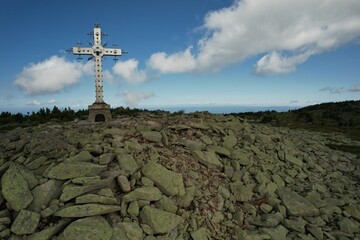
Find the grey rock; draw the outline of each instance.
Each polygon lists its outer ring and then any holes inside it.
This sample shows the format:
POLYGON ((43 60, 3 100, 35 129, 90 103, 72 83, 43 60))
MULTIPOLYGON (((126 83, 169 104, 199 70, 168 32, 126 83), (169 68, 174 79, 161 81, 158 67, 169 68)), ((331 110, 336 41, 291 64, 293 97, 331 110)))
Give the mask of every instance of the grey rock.
POLYGON ((360 223, 357 222, 347 218, 342 218, 338 223, 340 230, 346 233, 351 234, 355 233, 360 232, 360 223))
POLYGON ((76 204, 91 203, 109 204, 118 204, 118 202, 116 198, 112 196, 103 196, 96 194, 86 194, 76 198, 76 201, 75 199, 76 204))
POLYGON ((181 223, 183 222, 183 219, 179 216, 175 214, 167 212, 147 206, 144 206, 140 213, 140 217, 143 223, 147 224, 151 227, 155 234, 165 234, 169 233, 174 229, 181 223))
POLYGON ((194 198, 196 189, 196 188, 193 184, 193 186, 186 187, 185 192, 185 194, 181 196, 178 196, 177 201, 177 205, 180 207, 185 208, 189 207, 194 198))
POLYGON ((287 235, 289 231, 282 225, 281 224, 274 228, 263 228, 262 231, 267 234, 270 235, 271 238, 269 239, 274 240, 286 240, 286 235, 287 235))
POLYGON ((26 210, 21 210, 19 214, 14 221, 11 227, 11 231, 16 234, 19 235, 31 234, 34 233, 39 223, 40 219, 40 214, 38 213, 26 210))
POLYGON ((93 156, 91 155, 89 151, 83 151, 78 154, 65 160, 67 162, 91 162, 93 160, 93 156))
POLYGON ((113 230, 109 224, 104 218, 100 216, 90 217, 79 219, 71 223, 70 225, 66 227, 62 234, 65 240, 71 240, 75 239, 80 240, 110 240, 113 230))
POLYGON ((210 238, 210 231, 207 229, 203 227, 200 228, 190 233, 191 236, 193 240, 209 240, 210 238))
POLYGON ((230 184, 231 191, 233 194, 236 200, 242 202, 247 202, 251 200, 254 193, 253 192, 254 189, 256 185, 255 184, 251 184, 245 185, 240 181, 237 181, 230 184))
POLYGON ((131 186, 129 181, 126 176, 122 175, 121 175, 117 177, 117 181, 122 191, 126 193, 131 191, 131 186))
POLYGON ((67 218, 62 218, 64 219, 60 219, 59 222, 54 224, 54 225, 44 229, 40 231, 27 236, 26 240, 46 240, 51 239, 68 225, 72 220, 73 219, 67 218))
POLYGON ((143 138, 151 142, 160 143, 162 140, 162 136, 160 132, 154 131, 144 131, 146 132, 142 132, 142 134, 143 138))
POLYGON ((182 175, 179 173, 174 172, 167 169, 161 165, 156 163, 149 163, 142 168, 142 171, 143 175, 147 177, 154 182, 157 187, 165 194, 169 196, 181 195, 185 194, 185 190, 183 182, 182 175))
POLYGON ((114 160, 115 156, 115 154, 113 153, 105 153, 107 154, 102 154, 100 157, 99 164, 104 165, 108 164, 112 161, 114 160))
POLYGON ((285 188, 278 191, 278 192, 283 204, 286 208, 289 214, 293 216, 315 216, 319 215, 319 209, 317 208, 305 198, 294 192, 288 189, 285 188))

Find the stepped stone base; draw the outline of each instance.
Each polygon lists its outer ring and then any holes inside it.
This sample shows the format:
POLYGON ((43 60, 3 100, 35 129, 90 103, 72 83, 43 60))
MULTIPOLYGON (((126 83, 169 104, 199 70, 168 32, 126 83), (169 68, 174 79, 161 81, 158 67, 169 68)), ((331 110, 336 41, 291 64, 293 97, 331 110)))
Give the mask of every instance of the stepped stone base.
POLYGON ((91 105, 88 106, 89 112, 89 121, 92 122, 106 122, 111 121, 112 117, 111 118, 110 106, 104 102, 102 103, 96 103, 96 102, 91 105))

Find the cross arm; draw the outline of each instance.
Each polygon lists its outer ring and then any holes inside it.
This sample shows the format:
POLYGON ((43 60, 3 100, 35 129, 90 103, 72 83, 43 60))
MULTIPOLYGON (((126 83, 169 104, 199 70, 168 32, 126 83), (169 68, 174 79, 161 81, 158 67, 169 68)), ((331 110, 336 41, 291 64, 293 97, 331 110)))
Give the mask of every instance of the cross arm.
POLYGON ((121 56, 123 52, 122 49, 108 48, 104 48, 103 51, 103 55, 106 56, 121 56))
POLYGON ((72 52, 73 54, 84 55, 92 55, 93 53, 93 49, 91 48, 85 48, 77 47, 73 47, 72 52))

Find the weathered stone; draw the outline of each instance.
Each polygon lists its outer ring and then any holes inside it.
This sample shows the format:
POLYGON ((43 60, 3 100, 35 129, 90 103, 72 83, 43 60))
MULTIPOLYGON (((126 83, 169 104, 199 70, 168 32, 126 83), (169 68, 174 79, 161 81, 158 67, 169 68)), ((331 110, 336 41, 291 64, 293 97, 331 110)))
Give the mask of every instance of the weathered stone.
POLYGON ((48 175, 49 178, 53 178, 61 180, 83 177, 91 175, 94 175, 98 174, 103 171, 106 170, 107 166, 86 162, 79 162, 75 163, 69 162, 64 162, 55 166, 49 170, 48 175))
POLYGON ((53 237, 67 226, 72 220, 73 219, 67 218, 62 218, 64 219, 60 219, 59 222, 54 225, 44 229, 40 231, 27 236, 26 240, 44 240, 53 239, 53 237))
POLYGON ((205 149, 209 152, 214 152, 219 155, 222 156, 229 158, 230 158, 231 154, 229 150, 223 147, 216 145, 212 145, 210 146, 209 146, 205 149))
POLYGON ((127 210, 128 214, 132 217, 136 218, 137 217, 139 213, 139 209, 140 209, 138 201, 132 201, 132 203, 131 201, 127 210))
POLYGON ((94 190, 100 189, 112 183, 113 179, 114 178, 109 178, 100 181, 95 184, 89 185, 80 186, 72 184, 69 184, 65 186, 60 197, 60 200, 64 202, 68 201, 76 197, 94 190))
POLYGON ((174 172, 167 169, 161 165, 156 163, 149 163, 142 168, 142 173, 147 177, 152 180, 159 189, 165 194, 169 196, 181 195, 185 194, 185 190, 183 182, 182 175, 179 173, 174 172))
POLYGON ((209 240, 210 238, 210 231, 207 229, 203 227, 200 228, 190 233, 191 236, 193 240, 209 240))
POLYGON ((243 202, 247 202, 251 200, 254 193, 253 192, 254 187, 255 189, 255 185, 254 184, 244 185, 241 181, 237 181, 235 182, 230 184, 231 191, 236 199, 238 201, 243 202))
POLYGON ((214 151, 205 151, 205 152, 197 150, 198 151, 193 151, 192 154, 195 159, 204 165, 210 168, 213 168, 222 169, 223 165, 214 151))
POLYGON ((222 222, 223 220, 224 222, 224 218, 225 218, 222 212, 220 211, 216 211, 218 212, 215 212, 211 219, 211 220, 214 224, 218 224, 222 222))
POLYGON ((301 167, 302 167, 303 163, 302 160, 299 159, 291 155, 287 154, 286 153, 285 159, 286 157, 286 160, 293 164, 298 166, 301 167))
POLYGON ((156 208, 163 209, 165 211, 173 213, 177 213, 176 212, 178 208, 174 201, 170 198, 165 196, 163 196, 160 200, 155 203, 156 208))
POLYGON ((177 201, 177 205, 180 207, 185 208, 189 207, 194 198, 196 190, 196 188, 193 184, 193 186, 190 186, 185 189, 185 194, 181 196, 178 196, 177 201))
POLYGON ((47 160, 47 157, 43 156, 38 158, 37 158, 34 160, 26 164, 26 168, 33 170, 38 168, 44 164, 47 160))
POLYGON ((83 195, 76 198, 76 204, 91 203, 112 204, 118 204, 118 201, 113 197, 103 196, 95 194, 85 194, 87 195, 83 195))
POLYGON ((152 131, 144 131, 146 132, 142 132, 142 134, 143 138, 151 142, 153 142, 160 143, 162 140, 162 136, 160 132, 152 131))
POLYGON ((40 214, 38 213, 26 210, 21 210, 19 214, 16 218, 11 227, 11 231, 16 234, 19 235, 31 234, 34 233, 39 223, 40 218, 40 214))
POLYGON ((183 220, 181 217, 175 214, 167 212, 147 206, 144 206, 140 213, 140 217, 143 223, 147 224, 151 227, 155 234, 164 234, 169 233, 180 224, 183 220))
POLYGON ((324 236, 323 232, 320 227, 314 226, 309 226, 308 228, 307 226, 307 230, 318 240, 322 240, 323 238, 323 234, 324 236))
POLYGON ((345 211, 349 213, 354 219, 359 220, 360 220, 360 206, 358 205, 352 205, 344 207, 345 211))
POLYGON ((264 214, 260 216, 252 222, 253 224, 257 226, 273 228, 277 226, 283 220, 283 216, 278 212, 274 213, 276 214, 264 214))
POLYGON ((122 223, 117 223, 113 224, 112 229, 113 227, 113 233, 111 239, 112 240, 134 240, 143 239, 143 231, 142 229, 137 223, 133 222, 120 222, 122 223))
POLYGON ((24 178, 27 182, 30 190, 34 188, 35 186, 39 184, 39 182, 34 173, 28 169, 21 165, 17 165, 17 167, 20 173, 24 178))
POLYGON ((93 156, 91 155, 89 151, 83 151, 78 154, 65 160, 67 162, 91 162, 93 160, 93 156))
POLYGON ((286 219, 285 218, 283 223, 284 225, 287 229, 296 231, 301 233, 305 233, 305 226, 307 223, 304 219, 300 218, 295 219, 297 220, 286 219))
POLYGON ((99 164, 104 165, 108 164, 112 161, 114 160, 115 156, 115 154, 113 153, 105 153, 107 154, 102 154, 100 157, 99 164))
POLYGON ((250 163, 250 161, 249 154, 247 154, 240 150, 233 150, 231 154, 231 158, 236 159, 239 164, 245 166, 249 165, 250 163))
POLYGON ((82 217, 100 215, 107 214, 113 212, 119 211, 120 210, 120 206, 114 205, 107 205, 88 203, 90 204, 77 205, 66 207, 60 210, 54 214, 54 216, 63 217, 82 217))
POLYGON ((274 228, 263 228, 262 231, 267 234, 270 235, 271 239, 272 240, 286 240, 286 235, 287 235, 289 231, 282 225, 281 224, 274 228))
POLYGON ((85 185, 89 185, 99 183, 101 180, 100 176, 96 175, 97 176, 85 177, 75 178, 70 181, 75 184, 85 185))
POLYGON ((126 176, 121 175, 117 177, 117 181, 122 191, 126 193, 131 191, 131 186, 129 181, 126 176))
POLYGON ((60 209, 61 208, 57 205, 52 205, 48 207, 40 212, 41 216, 44 218, 48 217, 52 215, 60 209))
POLYGON ((75 239, 80 240, 110 240, 113 231, 111 227, 108 223, 104 218, 100 216, 94 217, 89 217, 77 220, 73 222, 68 226, 65 229, 62 234, 65 240, 71 240, 75 239))
POLYGON ((128 174, 132 175, 133 174, 139 169, 139 167, 132 155, 128 154, 118 154, 116 157, 118 161, 120 168, 121 169, 128 174))
POLYGON ((295 216, 315 216, 319 215, 319 209, 318 209, 311 203, 305 198, 294 192, 288 189, 282 189, 278 191, 278 195, 279 195, 281 199, 283 204, 286 208, 289 214, 295 216))
POLYGON ((237 143, 237 138, 233 135, 229 135, 224 137, 223 138, 223 147, 229 150, 233 149, 233 148, 237 143))
POLYGON ((32 201, 33 197, 31 193, 27 182, 15 164, 12 164, 2 177, 1 185, 2 187, 2 194, 3 196, 15 211, 19 211, 26 208, 32 201))
POLYGON ((162 198, 162 194, 160 190, 158 188, 154 187, 139 187, 141 188, 137 188, 131 192, 125 195, 122 199, 125 202, 130 202, 139 200, 156 201, 162 198))
POLYGON ((48 206, 48 205, 52 199, 58 199, 61 193, 61 187, 63 183, 64 182, 57 180, 51 179, 46 182, 34 188, 31 192, 34 197, 33 201, 31 203, 28 207, 28 209, 32 211, 39 212, 42 210, 43 206, 48 206))
POLYGON ((355 233, 360 232, 360 223, 357 222, 347 218, 342 218, 338 223, 340 230, 346 233, 351 234, 355 233))

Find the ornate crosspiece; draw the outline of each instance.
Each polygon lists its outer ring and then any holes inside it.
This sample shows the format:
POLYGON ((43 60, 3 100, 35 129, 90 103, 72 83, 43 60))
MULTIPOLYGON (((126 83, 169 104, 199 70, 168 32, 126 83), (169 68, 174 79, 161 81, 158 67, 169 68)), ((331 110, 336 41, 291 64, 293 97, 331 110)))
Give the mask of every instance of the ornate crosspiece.
POLYGON ((95 24, 93 32, 89 34, 93 36, 94 40, 93 47, 73 47, 72 52, 73 54, 81 56, 82 55, 91 55, 94 60, 95 70, 94 68, 95 74, 96 97, 96 103, 104 103, 103 97, 102 80, 103 75, 102 68, 102 56, 113 56, 115 57, 120 56, 125 53, 125 52, 120 49, 112 48, 105 48, 101 43, 101 37, 106 35, 103 33, 101 33, 100 24, 95 24))

